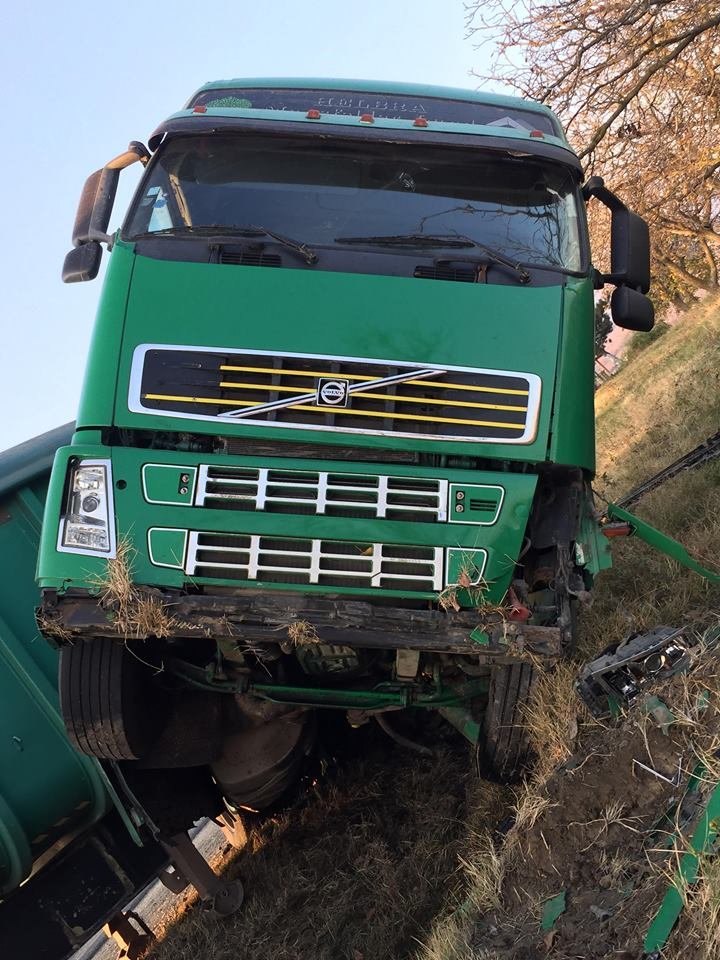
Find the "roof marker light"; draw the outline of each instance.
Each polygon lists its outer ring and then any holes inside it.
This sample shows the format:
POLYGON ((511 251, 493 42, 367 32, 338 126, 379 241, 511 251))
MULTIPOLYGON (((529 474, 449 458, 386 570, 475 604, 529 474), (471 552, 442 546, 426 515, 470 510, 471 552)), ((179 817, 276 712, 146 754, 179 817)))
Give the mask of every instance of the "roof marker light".
POLYGON ((201 114, 207 112, 207 107, 204 105, 196 105, 193 109, 194 114, 195 113, 201 114))
POLYGON ((367 123, 374 123, 374 116, 369 113, 364 113, 366 114, 361 114, 359 118, 360 122, 367 123))
POLYGON ((316 120, 321 118, 321 114, 319 110, 315 108, 307 110, 306 119, 316 120))
POLYGON ((544 134, 542 131, 535 129, 535 130, 530 131, 529 136, 535 138, 540 138, 544 139, 544 134))
POLYGON ((426 128, 428 125, 428 120, 422 116, 418 116, 413 122, 413 126, 418 127, 426 128))

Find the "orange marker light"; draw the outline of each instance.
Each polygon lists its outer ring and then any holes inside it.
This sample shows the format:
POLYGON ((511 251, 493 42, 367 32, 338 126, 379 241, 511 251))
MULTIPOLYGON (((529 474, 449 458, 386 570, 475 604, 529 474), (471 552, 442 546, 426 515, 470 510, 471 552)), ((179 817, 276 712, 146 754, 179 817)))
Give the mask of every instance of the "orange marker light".
POLYGON ((359 120, 364 123, 374 123, 374 117, 372 114, 367 113, 360 115, 359 120))
POLYGON ((428 122, 425 117, 419 116, 413 122, 413 126, 418 127, 426 128, 428 126, 428 122))
POLYGON ((529 135, 530 137, 537 138, 543 138, 544 140, 544 134, 542 131, 535 129, 537 130, 532 130, 529 135))
POLYGON ((610 523, 602 527, 601 531, 604 536, 609 539, 619 537, 631 536, 633 531, 631 525, 628 523, 618 522, 620 523, 610 523))
POLYGON ((207 109, 208 108, 204 105, 198 105, 193 108, 193 112, 196 113, 206 113, 207 109))
POLYGON ((307 111, 306 118, 309 119, 316 120, 321 118, 321 112, 317 109, 314 108, 307 111))

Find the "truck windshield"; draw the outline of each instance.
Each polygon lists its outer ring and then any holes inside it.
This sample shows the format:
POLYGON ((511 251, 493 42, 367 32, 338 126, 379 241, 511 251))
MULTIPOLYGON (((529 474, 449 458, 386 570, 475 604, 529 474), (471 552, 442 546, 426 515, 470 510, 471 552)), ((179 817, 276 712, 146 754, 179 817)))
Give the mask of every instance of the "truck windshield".
POLYGON ((460 237, 494 249, 522 264, 551 266, 573 272, 583 270, 578 188, 570 169, 528 155, 516 158, 486 151, 425 144, 286 139, 219 134, 174 137, 162 145, 142 182, 122 234, 127 240, 162 232, 163 236, 192 234, 187 228, 216 228, 223 236, 255 224, 315 247, 341 245, 351 237, 353 243, 401 254, 404 247, 382 244, 382 238, 404 236, 460 237))

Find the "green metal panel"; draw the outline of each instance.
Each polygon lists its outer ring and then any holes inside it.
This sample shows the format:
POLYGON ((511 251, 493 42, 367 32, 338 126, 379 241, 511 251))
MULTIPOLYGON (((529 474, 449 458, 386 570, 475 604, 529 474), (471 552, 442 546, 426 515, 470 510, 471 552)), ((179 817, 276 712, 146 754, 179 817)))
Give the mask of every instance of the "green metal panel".
MULTIPOLYGON (((594 387, 594 310, 592 281, 588 279, 569 279, 565 288, 560 335, 558 345, 558 358, 551 440, 548 459, 555 463, 581 466, 594 474, 595 466, 594 387)), ((544 337, 545 333, 536 328, 535 337, 544 337)))
POLYGON ((680 543, 630 512, 612 503, 608 505, 607 514, 609 519, 627 522, 630 526, 632 534, 643 540, 651 546, 665 554, 683 566, 694 571, 707 580, 712 583, 720 584, 720 574, 709 569, 690 556, 686 548, 680 543))
POLYGON ((196 479, 197 470, 193 468, 184 469, 173 465, 163 464, 148 464, 142 470, 144 498, 149 502, 160 504, 171 504, 186 505, 191 503, 196 479))
MULTIPOLYGON (((223 420, 221 432, 227 435, 313 441, 322 443, 434 451, 535 462, 545 461, 562 310, 562 287, 529 287, 455 283, 286 268, 279 270, 211 264, 160 261, 138 255, 132 277, 120 364, 114 424, 123 427, 186 431, 190 421, 168 415, 152 415, 129 412, 130 373, 134 348, 147 343, 285 352, 439 364, 536 374, 542 381, 541 409, 535 442, 520 445, 428 440, 257 426, 223 420)), ((78 425, 98 426, 97 414, 107 415, 108 399, 114 388, 118 353, 103 347, 102 356, 91 356, 84 396, 96 399, 82 405, 78 425)), ((118 320, 106 296, 97 327, 112 339, 118 320)), ((193 420, 194 433, 218 433, 218 422, 193 420)), ((118 242, 111 254, 125 264, 130 248, 118 242)), ((124 265, 120 272, 129 277, 124 265)))
POLYGON ((117 375, 118 357, 121 349, 126 303, 128 297, 134 261, 131 249, 121 244, 115 244, 108 264, 89 350, 77 421, 77 429, 108 426, 112 421, 112 413, 117 375))
POLYGON ((57 655, 41 637, 34 622, 34 610, 40 600, 34 578, 49 458, 60 443, 67 442, 71 433, 70 425, 0 454, 0 560, 4 572, 0 580, 0 896, 9 893, 29 875, 34 861, 60 839, 99 820, 109 806, 98 763, 75 752, 67 740, 58 709, 56 689, 57 655))
MULTIPOLYGON (((703 856, 716 855, 715 847, 720 829, 720 784, 715 784, 689 842, 679 829, 669 839, 669 843, 685 850, 670 886, 649 928, 643 946, 646 954, 653 954, 664 947, 691 893, 690 888, 697 880, 703 856)), ((697 790, 696 776, 702 782, 707 782, 707 772, 701 765, 694 771, 688 791, 697 790)))
MULTIPOLYGON (((338 470, 337 462, 177 453, 164 451, 88 446, 63 447, 57 454, 49 496, 38 569, 41 585, 62 590, 72 585, 90 588, 104 574, 106 561, 97 557, 56 552, 62 490, 68 461, 72 456, 91 458, 112 455, 117 535, 132 544, 133 576, 137 582, 175 588, 199 582, 328 593, 328 587, 188 577, 179 569, 172 568, 181 538, 173 533, 153 534, 152 546, 160 551, 154 560, 169 566, 152 565, 148 550, 148 532, 154 528, 164 531, 193 530, 329 540, 424 545, 456 550, 453 569, 462 568, 462 556, 486 550, 488 559, 481 576, 489 584, 488 599, 496 603, 506 592, 521 545, 537 480, 533 474, 470 471, 345 463, 341 467, 344 474, 390 474, 401 477, 429 477, 446 480, 467 489, 468 476, 478 483, 501 487, 504 493, 499 522, 485 526, 474 523, 446 522, 424 523, 382 519, 338 517, 196 507, 190 505, 148 503, 143 494, 143 475, 148 464, 176 464, 191 470, 203 464, 222 466, 247 466, 304 470, 338 470)), ((406 596, 408 592, 333 586, 330 592, 406 596)), ((437 594, 429 591, 426 598, 435 599, 437 594)))

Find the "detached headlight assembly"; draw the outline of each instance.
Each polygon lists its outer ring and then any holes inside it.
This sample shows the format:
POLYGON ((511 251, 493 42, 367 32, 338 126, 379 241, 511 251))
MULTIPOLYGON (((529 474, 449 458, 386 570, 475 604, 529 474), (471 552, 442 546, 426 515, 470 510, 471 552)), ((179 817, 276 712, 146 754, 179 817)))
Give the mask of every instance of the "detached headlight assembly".
POLYGON ((115 554, 114 514, 112 495, 112 479, 111 464, 109 460, 79 460, 69 465, 68 488, 65 514, 61 517, 58 547, 58 551, 88 554, 100 553, 112 558, 115 554))

